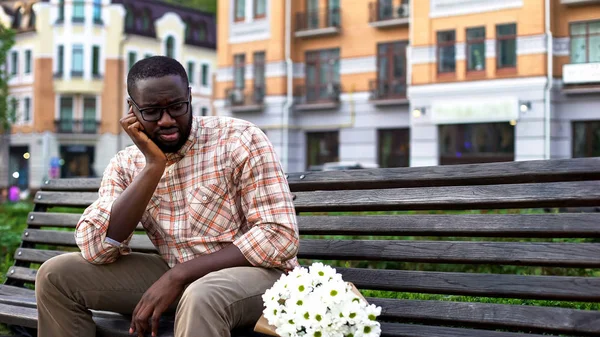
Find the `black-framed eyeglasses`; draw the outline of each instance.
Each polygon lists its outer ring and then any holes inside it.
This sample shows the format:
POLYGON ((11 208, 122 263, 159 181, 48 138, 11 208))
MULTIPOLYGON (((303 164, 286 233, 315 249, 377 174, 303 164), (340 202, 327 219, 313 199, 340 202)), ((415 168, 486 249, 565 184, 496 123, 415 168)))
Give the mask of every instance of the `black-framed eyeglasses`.
POLYGON ((133 98, 129 97, 129 99, 138 110, 144 120, 150 122, 154 122, 159 121, 162 117, 164 112, 167 111, 169 115, 173 118, 179 117, 184 115, 188 112, 190 103, 190 99, 189 98, 191 93, 188 88, 188 100, 184 101, 176 102, 170 104, 166 106, 156 107, 140 108, 133 98))

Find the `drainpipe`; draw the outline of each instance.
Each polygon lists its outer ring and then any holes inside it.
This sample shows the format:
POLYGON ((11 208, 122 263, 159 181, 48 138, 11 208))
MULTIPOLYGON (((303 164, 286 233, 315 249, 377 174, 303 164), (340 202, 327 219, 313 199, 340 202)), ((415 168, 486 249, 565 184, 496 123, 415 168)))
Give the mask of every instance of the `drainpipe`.
POLYGON ((293 63, 291 57, 291 0, 286 0, 285 29, 285 50, 287 81, 287 98, 283 109, 282 120, 282 150, 281 159, 283 167, 285 171, 289 171, 288 165, 289 161, 288 159, 289 123, 289 116, 291 108, 293 104, 293 63))
POLYGON ((551 30, 550 13, 551 15, 550 4, 550 0, 545 0, 545 22, 547 45, 547 81, 545 89, 545 113, 544 120, 545 150, 544 148, 545 159, 550 159, 551 139, 551 93, 553 82, 553 38, 551 30))

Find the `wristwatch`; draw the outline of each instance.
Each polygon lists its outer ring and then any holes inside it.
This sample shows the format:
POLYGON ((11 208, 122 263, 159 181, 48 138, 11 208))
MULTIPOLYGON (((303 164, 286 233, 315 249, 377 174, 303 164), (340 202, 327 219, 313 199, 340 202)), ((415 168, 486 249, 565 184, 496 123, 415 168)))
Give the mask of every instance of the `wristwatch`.
POLYGON ((121 255, 127 255, 131 253, 131 248, 127 245, 123 243, 117 241, 108 237, 106 237, 104 242, 108 244, 117 248, 118 248, 119 251, 121 255))

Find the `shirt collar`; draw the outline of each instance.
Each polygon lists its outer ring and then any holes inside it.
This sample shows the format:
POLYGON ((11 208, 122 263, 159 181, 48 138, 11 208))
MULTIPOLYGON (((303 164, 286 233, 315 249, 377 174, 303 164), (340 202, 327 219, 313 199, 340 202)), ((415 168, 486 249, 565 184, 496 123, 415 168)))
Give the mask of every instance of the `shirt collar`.
POLYGON ((181 148, 177 152, 171 153, 166 153, 167 161, 167 166, 171 165, 177 162, 185 156, 196 142, 197 137, 197 133, 199 126, 199 120, 194 116, 192 116, 192 124, 190 132, 188 138, 181 148))

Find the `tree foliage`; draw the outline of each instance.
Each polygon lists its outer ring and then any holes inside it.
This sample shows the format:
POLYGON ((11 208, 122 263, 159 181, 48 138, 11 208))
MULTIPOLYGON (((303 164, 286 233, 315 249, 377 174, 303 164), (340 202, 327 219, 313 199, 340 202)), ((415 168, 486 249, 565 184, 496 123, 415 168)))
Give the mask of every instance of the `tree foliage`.
POLYGON ((166 2, 180 5, 205 11, 209 12, 216 13, 217 5, 217 0, 165 0, 166 2))
POLYGON ((10 77, 9 69, 5 66, 1 66, 2 65, 6 65, 6 61, 8 56, 8 51, 11 49, 15 42, 15 31, 0 24, 0 134, 1 133, 9 129, 11 124, 16 120, 16 113, 13 109, 9 109, 9 92, 8 81, 10 77))

